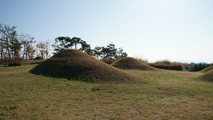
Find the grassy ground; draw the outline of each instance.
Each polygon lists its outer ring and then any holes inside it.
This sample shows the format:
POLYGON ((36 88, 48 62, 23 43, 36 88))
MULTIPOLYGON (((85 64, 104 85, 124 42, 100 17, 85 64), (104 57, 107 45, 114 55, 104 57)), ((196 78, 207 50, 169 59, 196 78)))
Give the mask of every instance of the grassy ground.
POLYGON ((69 81, 66 79, 53 78, 36 75, 27 72, 37 64, 30 65, 25 65, 12 67, 0 66, 0 120, 13 119, 30 119, 34 120, 41 119, 52 119, 50 120, 59 119, 74 119, 83 120, 87 119, 96 120, 123 120, 130 119, 134 120, 145 119, 163 119, 167 120, 176 119, 195 119, 199 120, 204 119, 213 119, 213 83, 198 80, 196 77, 204 73, 198 73, 178 71, 161 70, 157 71, 127 70, 127 71, 149 81, 147 84, 116 84, 94 83, 87 83, 76 81, 69 81))

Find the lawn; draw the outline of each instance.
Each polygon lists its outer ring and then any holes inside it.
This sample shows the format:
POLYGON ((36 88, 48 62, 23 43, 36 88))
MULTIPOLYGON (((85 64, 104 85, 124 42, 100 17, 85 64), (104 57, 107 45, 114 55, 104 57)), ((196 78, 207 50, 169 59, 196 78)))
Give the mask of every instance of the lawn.
POLYGON ((78 81, 56 78, 47 77, 39 75, 35 75, 27 72, 37 64, 24 64, 26 65, 9 67, 4 65, 0 66, 0 120, 13 119, 29 119, 33 120, 42 119, 54 120, 63 119, 86 120, 84 119, 99 120, 124 120, 129 119, 133 120, 146 119, 162 119, 166 120, 177 119, 195 119, 199 120, 204 119, 213 119, 213 83, 200 80, 196 78, 204 73, 196 72, 173 71, 167 70, 149 71, 139 70, 125 70, 129 73, 134 74, 150 82, 147 83, 135 84, 120 84, 98 83, 87 83, 78 81))

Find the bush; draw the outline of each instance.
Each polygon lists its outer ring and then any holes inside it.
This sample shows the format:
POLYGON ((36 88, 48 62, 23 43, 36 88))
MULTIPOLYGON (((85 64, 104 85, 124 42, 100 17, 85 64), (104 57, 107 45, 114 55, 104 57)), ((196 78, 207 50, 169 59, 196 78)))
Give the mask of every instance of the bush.
POLYGON ((2 60, 0 60, 0 64, 3 64, 5 62, 2 60))
POLYGON ((166 63, 148 63, 149 66, 150 64, 150 66, 162 69, 176 70, 182 70, 182 64, 180 63, 172 63, 168 64, 168 62, 166 63))
POLYGON ((160 60, 162 61, 157 61, 156 64, 170 64, 172 63, 168 60, 160 60))
POLYGON ((22 62, 9 62, 9 66, 21 66, 22 64, 22 62))
POLYGON ((111 64, 117 60, 111 59, 103 59, 100 61, 102 61, 108 64, 111 64))
POLYGON ((33 60, 43 60, 44 58, 40 56, 38 56, 33 60))

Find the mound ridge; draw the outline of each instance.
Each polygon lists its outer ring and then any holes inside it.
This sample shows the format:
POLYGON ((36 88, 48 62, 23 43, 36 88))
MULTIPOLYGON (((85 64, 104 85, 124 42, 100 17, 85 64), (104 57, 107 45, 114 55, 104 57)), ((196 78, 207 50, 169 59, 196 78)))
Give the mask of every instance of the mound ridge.
POLYGON ((213 69, 213 66, 210 66, 206 68, 200 71, 200 72, 204 72, 205 73, 213 69))
POLYGON ((201 79, 205 81, 208 81, 213 82, 213 69, 209 71, 199 77, 201 79))
POLYGON ((125 57, 120 59, 119 59, 113 63, 111 65, 117 68, 122 69, 131 69, 146 70, 156 70, 156 68, 154 68, 148 65, 143 63, 136 59, 131 57, 125 57))
POLYGON ((47 76, 65 78, 78 80, 82 80, 86 82, 90 82, 99 81, 117 83, 128 83, 141 82, 141 79, 134 75, 128 73, 124 71, 120 70, 102 62, 102 61, 98 60, 91 56, 78 50, 72 49, 67 49, 69 50, 64 50, 59 53, 54 55, 50 59, 46 60, 29 71, 32 72, 30 73, 37 74, 47 76))

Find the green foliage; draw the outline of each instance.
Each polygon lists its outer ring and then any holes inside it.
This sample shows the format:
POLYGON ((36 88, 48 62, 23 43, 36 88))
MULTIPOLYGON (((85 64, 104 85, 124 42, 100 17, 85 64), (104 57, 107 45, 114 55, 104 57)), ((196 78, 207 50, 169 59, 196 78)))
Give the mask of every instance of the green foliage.
POLYGON ((121 48, 119 48, 117 49, 113 43, 110 44, 106 46, 108 47, 98 47, 98 46, 93 49, 94 53, 94 57, 98 58, 101 57, 101 59, 117 59, 125 57, 129 56, 128 55, 126 52, 122 52, 125 51, 121 48))
POLYGON ((204 64, 200 63, 198 64, 194 64, 193 69, 191 70, 196 71, 200 71, 208 67, 213 65, 213 64, 204 64))
POLYGON ((128 55, 125 51, 124 53, 122 48, 115 48, 115 45, 112 43, 108 45, 106 46, 108 47, 99 47, 97 46, 93 49, 91 49, 90 44, 87 44, 86 41, 82 40, 82 39, 77 37, 73 37, 72 39, 68 37, 63 37, 57 37, 54 44, 52 44, 52 48, 53 47, 55 52, 58 53, 62 50, 73 48, 71 47, 75 45, 75 49, 77 49, 77 44, 81 44, 81 48, 78 49, 88 54, 97 58, 98 60, 101 56, 101 59, 118 59, 123 57, 127 57, 128 55))
POLYGON ((91 53, 90 45, 85 42, 87 41, 81 40, 83 39, 77 37, 73 37, 72 40, 70 37, 66 37, 60 36, 62 37, 57 37, 55 40, 55 44, 52 44, 52 47, 54 47, 54 51, 57 53, 58 53, 62 50, 68 49, 75 45, 75 49, 77 49, 77 44, 81 44, 81 48, 79 50, 83 51, 89 54, 91 53))

